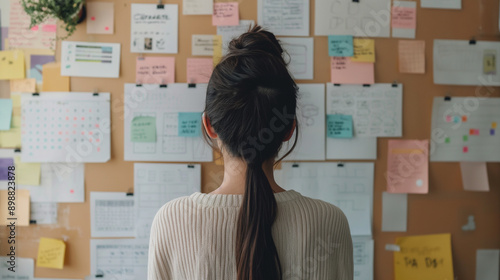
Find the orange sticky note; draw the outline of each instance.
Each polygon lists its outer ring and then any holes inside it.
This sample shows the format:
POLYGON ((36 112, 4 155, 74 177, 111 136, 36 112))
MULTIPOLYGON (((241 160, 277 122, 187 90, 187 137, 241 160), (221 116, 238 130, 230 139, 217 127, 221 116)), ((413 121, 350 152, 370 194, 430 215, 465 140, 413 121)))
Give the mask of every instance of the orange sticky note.
MULTIPOLYGON (((10 224, 13 220, 8 219, 13 217, 17 218, 15 221, 17 226, 29 226, 30 208, 30 199, 29 190, 21 189, 16 188, 15 199, 15 210, 11 211, 8 209, 9 205, 9 197, 8 190, 0 190, 0 225, 4 226, 10 224)), ((19 176, 15 171, 13 176, 19 176)))
POLYGON ((207 58, 187 58, 187 83, 208 83, 209 80, 212 73, 213 67, 213 59, 207 58))
POLYGON ((10 80, 10 91, 13 92, 19 92, 32 93, 36 92, 36 79, 32 78, 33 79, 18 79, 10 80))
POLYGON ((136 82, 140 84, 167 84, 175 82, 175 57, 138 57, 136 61, 136 82))
POLYGON ((70 76, 61 76, 61 68, 60 63, 47 63, 49 64, 44 64, 42 69, 43 75, 43 80, 42 91, 70 91, 70 76))
POLYGON ((330 57, 331 63, 331 82, 335 84, 374 84, 374 63, 360 62, 352 62, 350 57, 330 57))
POLYGON ((462 177, 462 181, 464 190, 473 191, 489 191, 489 186, 486 162, 461 162, 460 165, 462 177))
POLYGON ((213 10, 212 25, 217 26, 230 26, 239 25, 239 12, 238 10, 239 6, 239 2, 219 2, 213 4, 213 10))
POLYGON ((425 73, 425 41, 420 40, 400 40, 398 45, 399 53, 399 73, 414 73, 421 74, 425 73))

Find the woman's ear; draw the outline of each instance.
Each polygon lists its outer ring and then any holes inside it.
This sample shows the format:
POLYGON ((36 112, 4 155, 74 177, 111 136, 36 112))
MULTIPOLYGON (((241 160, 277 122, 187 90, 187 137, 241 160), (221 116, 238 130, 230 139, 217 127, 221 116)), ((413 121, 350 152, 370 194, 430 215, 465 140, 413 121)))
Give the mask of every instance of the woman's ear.
POLYGON ((202 114, 202 119, 203 125, 207 133, 210 138, 214 139, 218 137, 217 133, 216 133, 211 125, 209 118, 207 117, 205 113, 202 114))
POLYGON ((294 119, 292 126, 292 127, 288 133, 285 137, 283 141, 284 142, 289 141, 291 138, 295 130, 296 126, 296 120, 294 119))

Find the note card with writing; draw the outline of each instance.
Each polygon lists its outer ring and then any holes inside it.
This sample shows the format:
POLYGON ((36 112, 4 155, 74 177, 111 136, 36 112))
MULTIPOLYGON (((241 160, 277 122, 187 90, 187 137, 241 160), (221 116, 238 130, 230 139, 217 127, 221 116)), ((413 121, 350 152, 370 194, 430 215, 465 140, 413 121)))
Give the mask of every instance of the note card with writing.
POLYGON ((138 57, 136 61, 136 84, 169 84, 175 82, 175 57, 138 57))
POLYGON ((426 279, 431 280, 454 279, 451 243, 451 234, 435 234, 433 235, 409 236, 396 238, 396 243, 400 248, 399 252, 394 252, 394 258, 395 280, 417 280, 426 279))
POLYGON ((38 249, 38 253, 36 265, 38 267, 42 267, 59 269, 63 269, 64 263, 64 257, 66 248, 66 244, 63 240, 41 237, 38 249))
POLYGON ((23 150, 22 161, 31 162, 107 162, 110 158, 110 93, 101 93, 97 94, 73 92, 69 93, 59 92, 44 92, 37 95, 23 93, 21 97, 22 108, 21 113, 21 138, 23 150))
POLYGON ((25 78, 25 61, 24 52, 19 50, 10 50, 6 51, 0 51, 0 80, 23 79, 25 78))
POLYGON ((389 140, 388 145, 388 158, 386 180, 387 178, 387 189, 389 193, 428 193, 428 168, 429 154, 428 152, 429 140, 389 140))
POLYGON ((488 179, 487 166, 486 162, 461 162, 460 166, 462 178, 462 183, 464 190, 471 191, 489 191, 489 183, 488 179))
POLYGON ((287 54, 283 54, 286 61, 289 61, 288 68, 291 73, 295 79, 312 80, 314 75, 314 38, 284 37, 279 38, 281 45, 286 51, 287 54))
POLYGON ((349 35, 329 35, 328 38, 328 46, 329 56, 344 57, 350 57, 354 55, 353 42, 353 36, 349 35))
POLYGON ((239 2, 217 2, 213 4, 213 10, 212 25, 217 26, 230 26, 239 25, 239 2))
POLYGON ((213 12, 213 1, 199 0, 183 0, 183 15, 211 15, 213 12))
POLYGON ((162 8, 158 8, 156 4, 131 4, 131 52, 136 53, 178 53, 178 4, 165 4, 162 8))
POLYGON ((100 43, 82 42, 62 41, 61 60, 61 76, 68 76, 90 77, 105 78, 119 78, 120 58, 120 44, 110 43, 100 43))
POLYGON ((353 62, 350 57, 330 57, 331 61, 331 83, 336 84, 373 84, 375 80, 374 79, 374 63, 360 62, 353 62))
POLYGON ((55 49, 56 29, 57 31, 56 19, 50 18, 40 24, 30 28, 31 18, 24 10, 20 0, 2 0, 5 1, 10 1, 10 12, 9 35, 9 47, 17 49, 18 48, 43 49, 55 49))
POLYGON ((309 36, 309 0, 296 1, 278 0, 258 0, 257 5, 258 23, 269 30, 276 35, 280 36, 309 36))
POLYGON ((193 88, 184 83, 175 83, 163 88, 159 85, 145 84, 138 86, 134 84, 125 84, 125 108, 124 129, 125 143, 124 148, 125 160, 140 161, 178 161, 185 162, 212 161, 212 150, 205 142, 201 134, 201 129, 197 130, 197 137, 184 137, 179 135, 180 122, 186 120, 178 113, 195 113, 201 122, 201 113, 204 109, 206 92, 206 84, 197 84, 193 88), (132 142, 132 123, 135 117, 152 117, 156 119, 156 142, 132 142))
POLYGON ((131 237, 135 235, 135 222, 134 215, 135 211, 134 206, 134 197, 123 192, 90 192, 91 237, 131 237))
POLYGON ((351 115, 353 119, 354 129, 354 136, 359 137, 375 136, 378 137, 402 137, 402 83, 395 86, 391 84, 374 84, 368 87, 357 85, 334 85, 329 83, 327 86, 327 97, 326 102, 327 114, 336 114, 351 115))
POLYGON ((430 157, 431 161, 460 162, 500 162, 500 134, 496 124, 500 124, 500 98, 491 97, 487 98, 474 96, 472 97, 453 97, 446 101, 444 97, 434 97, 432 116, 431 152, 430 157))
POLYGON ((373 39, 359 38, 354 38, 353 40, 354 54, 352 58, 351 56, 351 61, 356 62, 367 62, 374 63, 375 61, 375 40, 373 39))
POLYGON ((156 117, 152 116, 137 116, 132 120, 131 127, 131 142, 151 142, 156 143, 157 139, 156 130, 156 117))
POLYGON ((402 73, 425 74, 425 41, 421 40, 400 40, 398 44, 399 58, 399 72, 402 73))
POLYGON ((110 2, 86 2, 87 18, 86 22, 87 26, 87 34, 114 34, 114 3, 110 2))
POLYGON ((412 39, 415 38, 416 28, 416 19, 417 7, 416 9, 417 2, 413 1, 394 1, 392 9, 392 37, 403 38, 408 38, 412 39))
POLYGON ((214 35, 194 34, 192 36, 192 55, 195 56, 213 56, 214 52, 214 48, 215 40, 214 35))
POLYGON ((207 58, 187 58, 187 83, 208 83, 212 73, 213 69, 213 59, 207 58))
POLYGON ((348 115, 342 115, 338 114, 336 115, 327 115, 327 123, 326 127, 327 131, 327 137, 332 138, 353 138, 353 129, 352 116, 348 115))

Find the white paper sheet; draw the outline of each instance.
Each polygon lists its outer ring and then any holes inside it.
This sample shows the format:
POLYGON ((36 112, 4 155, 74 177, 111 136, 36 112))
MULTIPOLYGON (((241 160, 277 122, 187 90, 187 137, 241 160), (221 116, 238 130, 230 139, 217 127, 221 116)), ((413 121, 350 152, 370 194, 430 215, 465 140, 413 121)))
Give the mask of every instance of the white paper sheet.
MULTIPOLYGON (((324 106, 324 100, 325 88, 324 84, 298 84, 299 88, 298 99, 298 104, 296 113, 299 127, 299 137, 295 148, 291 154, 287 156, 284 160, 288 161, 303 160, 325 160, 325 129, 324 106)), ((284 143, 278 157, 283 156, 292 146, 295 140, 296 134, 295 131, 291 138, 288 142, 284 143)))
POLYGON ((341 160, 352 159, 357 159, 359 160, 364 159, 369 160, 373 160, 377 158, 377 137, 355 137, 349 139, 331 138, 326 138, 326 158, 329 159, 341 160))
POLYGON ((120 53, 121 49, 119 43, 98 43, 84 42, 62 41, 61 54, 61 76, 93 77, 102 78, 119 78, 120 60, 120 53))
POLYGON ((183 0, 183 15, 212 15, 213 13, 213 0, 183 0))
POLYGON ((123 192, 90 192, 91 236, 92 237, 133 237, 135 234, 135 219, 134 215, 135 211, 134 204, 134 197, 123 192))
POLYGON ((193 34, 192 37, 192 55, 195 56, 213 56, 214 50, 214 36, 216 35, 207 35, 193 34))
POLYGON ((131 4, 131 38, 130 40, 132 53, 178 53, 178 4, 163 4, 164 8, 157 8, 157 4, 131 4))
MULTIPOLYGON (((414 39, 415 37, 416 32, 416 28, 392 28, 392 37, 397 38, 405 38, 414 39)), ((417 2, 413 1, 394 1, 393 3, 393 7, 397 7, 410 8, 416 9, 417 7, 417 2)))
POLYGON ((147 273, 148 251, 149 244, 144 241, 139 241, 135 239, 90 239, 90 246, 91 276, 95 277, 99 275, 96 279, 111 280, 119 279, 126 280, 147 279, 147 273))
POLYGON ((125 110, 124 114, 125 160, 130 161, 164 161, 197 162, 212 161, 213 156, 213 152, 211 148, 205 141, 201 135, 198 137, 182 137, 178 136, 178 112, 200 112, 204 111, 206 92, 206 84, 198 84, 193 88, 189 88, 187 84, 178 84, 170 84, 165 88, 155 85, 145 84, 138 88, 135 84, 125 84, 125 110), (156 142, 131 142, 131 124, 133 119, 138 116, 149 116, 156 117, 156 142))
POLYGON ((407 193, 394 193, 382 192, 382 232, 407 232, 407 193))
POLYGON ((327 0, 315 0, 315 35, 319 36, 338 35, 351 35, 359 37, 390 37, 391 12, 390 14, 391 0, 381 0, 361 1, 357 2, 350 0, 339 0, 335 1, 327 0))
POLYGON ((292 1, 284 0, 258 0, 257 5, 258 23, 276 35, 291 36, 309 36, 309 0, 296 0, 292 1))
MULTIPOLYGON (((10 257, 2 256, 0 258, 0 279, 17 280, 30 280, 34 279, 34 259, 28 258, 23 258, 16 256, 15 265, 15 272, 11 272, 8 268, 12 266, 8 262, 10 257)), ((2 241, 5 242, 7 241, 2 241)))
POLYGON ((476 275, 475 280, 498 280, 500 277, 500 249, 478 249, 476 253, 476 275))
POLYGON ((500 86, 500 64, 499 60, 500 50, 500 42, 495 42, 477 41, 476 44, 471 44, 465 40, 434 40, 433 54, 434 84, 459 85, 499 86, 500 86), (489 62, 492 63, 491 68, 484 65, 489 62), (493 71, 484 71, 488 69, 493 69, 493 71))
POLYGON ((329 162, 314 163, 310 162, 304 162, 296 164, 288 162, 283 162, 280 170, 275 171, 276 182, 282 187, 286 189, 293 189, 305 196, 313 198, 320 199, 333 204, 340 208, 345 214, 349 222, 351 235, 362 235, 371 236, 372 232, 373 206, 373 189, 374 163, 345 163, 341 167, 337 163, 329 162))
POLYGON ((354 132, 354 136, 359 137, 373 136, 382 137, 402 137, 402 99, 403 87, 401 83, 394 87, 390 84, 374 84, 367 87, 360 85, 334 85, 328 82, 327 87, 327 97, 326 114, 335 114, 352 115, 353 119, 354 132))
POLYGON ((500 162, 500 157, 500 118, 500 98, 460 97, 452 97, 450 101, 445 101, 445 97, 435 97, 434 100, 432 114, 432 120, 430 160, 434 162, 440 161, 449 162, 500 162))
POLYGON ((421 7, 424 8, 428 8, 447 9, 461 9, 461 4, 462 0, 421 0, 421 7))
POLYGON ((110 158, 110 93, 100 93, 97 97, 91 93, 69 92, 43 92, 37 96, 27 93, 21 94, 21 140, 23 149, 22 161, 31 162, 63 162, 68 164, 88 162, 107 162, 110 158))
POLYGON ((58 210, 58 204, 55 202, 33 202, 33 200, 30 204, 30 222, 34 220, 37 225, 44 224, 57 224, 58 210))
POLYGON ((240 20, 239 25, 233 26, 217 26, 217 35, 221 35, 222 37, 222 53, 224 56, 227 52, 229 43, 233 38, 237 38, 238 37, 242 34, 248 31, 250 26, 254 26, 255 22, 254 20, 240 20))
POLYGON ((136 214, 136 238, 149 240, 151 225, 158 210, 166 203, 178 197, 190 195, 195 192, 201 192, 201 166, 198 164, 193 165, 179 164, 146 164, 136 163, 134 166, 134 194, 136 214))
POLYGON ((353 237, 353 248, 354 270, 354 280, 373 280, 374 260, 374 240, 366 237, 353 237))
POLYGON ((6 27, 8 28, 9 27, 10 17, 10 1, 0 1, 0 27, 4 28, 6 27))
POLYGON ((279 39, 283 48, 288 54, 284 53, 284 58, 286 62, 290 61, 288 68, 294 79, 303 80, 313 80, 314 64, 314 43, 313 38, 297 38, 283 37, 279 39))

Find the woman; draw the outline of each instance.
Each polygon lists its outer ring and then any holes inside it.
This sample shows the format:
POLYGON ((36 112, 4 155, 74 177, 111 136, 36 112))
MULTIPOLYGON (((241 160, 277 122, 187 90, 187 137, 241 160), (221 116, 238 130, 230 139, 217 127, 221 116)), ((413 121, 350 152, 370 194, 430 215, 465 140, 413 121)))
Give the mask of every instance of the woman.
POLYGON ((298 192, 281 188, 274 180, 273 171, 274 161, 283 142, 289 141, 297 127, 296 114, 297 86, 288 72, 282 56, 283 50, 273 34, 256 25, 250 31, 231 41, 228 53, 215 68, 208 85, 203 122, 206 134, 220 149, 224 159, 224 179, 219 188, 208 194, 197 193, 168 202, 156 214, 151 231, 148 267, 148 279, 211 279, 215 280, 234 279, 243 280, 252 279, 353 279, 352 241, 346 217, 339 208, 328 203, 302 196, 298 192))

